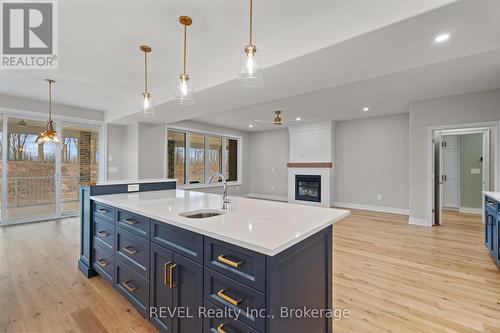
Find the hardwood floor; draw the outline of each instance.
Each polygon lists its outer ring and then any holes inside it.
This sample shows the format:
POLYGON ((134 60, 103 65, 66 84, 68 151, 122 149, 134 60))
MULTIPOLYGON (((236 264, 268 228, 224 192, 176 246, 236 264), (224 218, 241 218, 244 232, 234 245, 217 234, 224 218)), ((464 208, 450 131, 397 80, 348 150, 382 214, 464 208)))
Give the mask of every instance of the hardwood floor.
MULTIPOLYGON (((334 303, 337 308, 347 308, 351 312, 349 318, 334 322, 336 332, 500 332, 500 273, 496 268, 483 246, 483 227, 478 217, 473 215, 448 214, 442 227, 426 228, 407 225, 405 217, 396 215, 354 211, 351 217, 335 225, 334 236, 334 303)), ((87 280, 76 268, 79 248, 79 224, 77 218, 0 228, 0 332, 157 332, 132 307, 99 277, 87 280)))

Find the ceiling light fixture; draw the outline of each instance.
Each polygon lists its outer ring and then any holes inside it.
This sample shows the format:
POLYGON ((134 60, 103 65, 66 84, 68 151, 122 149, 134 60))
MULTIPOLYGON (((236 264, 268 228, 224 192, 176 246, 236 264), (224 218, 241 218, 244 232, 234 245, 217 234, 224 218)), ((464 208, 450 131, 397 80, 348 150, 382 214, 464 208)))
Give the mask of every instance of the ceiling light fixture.
POLYGON ((51 117, 52 111, 52 85, 56 82, 51 79, 45 79, 46 82, 48 82, 49 90, 49 100, 48 98, 49 106, 49 115, 47 123, 45 130, 38 135, 35 142, 38 144, 53 142, 53 143, 60 144, 62 141, 58 133, 54 129, 53 122, 51 117))
POLYGON ((363 112, 367 112, 371 109, 369 107, 365 107, 361 110, 363 110, 363 112))
POLYGON ((239 76, 238 78, 241 86, 246 87, 256 87, 262 85, 262 75, 261 70, 255 57, 257 50, 256 46, 253 43, 253 0, 250 0, 249 31, 249 43, 245 46, 244 51, 241 56, 240 69, 239 76))
POLYGON ((253 128, 253 125, 251 124, 247 126, 250 128, 253 128))
POLYGON ((140 101, 139 108, 144 116, 154 116, 154 106, 150 92, 148 92, 148 67, 147 58, 148 54, 152 51, 151 47, 144 45, 140 45, 140 49, 144 54, 144 74, 145 88, 140 101))
POLYGON ((442 34, 441 34, 435 37, 434 41, 437 43, 441 43, 446 41, 450 38, 450 34, 446 33, 442 34))
POLYGON ((276 126, 281 126, 282 124, 282 119, 281 117, 282 111, 275 111, 274 124, 276 126))
POLYGON ((301 119, 302 118, 298 117, 294 120, 299 121, 301 121, 301 119))
POLYGON ((179 76, 179 80, 177 85, 176 94, 176 102, 181 105, 191 105, 195 103, 194 97, 194 93, 190 78, 186 71, 187 65, 187 26, 190 26, 192 23, 192 19, 188 16, 179 16, 179 23, 184 26, 184 60, 183 73, 179 76))

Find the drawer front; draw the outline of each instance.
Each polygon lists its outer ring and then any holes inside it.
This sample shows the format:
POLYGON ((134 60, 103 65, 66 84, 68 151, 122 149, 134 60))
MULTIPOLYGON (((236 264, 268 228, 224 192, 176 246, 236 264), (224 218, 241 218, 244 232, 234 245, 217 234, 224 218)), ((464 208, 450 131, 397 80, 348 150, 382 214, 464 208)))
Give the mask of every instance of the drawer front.
POLYGON ((204 298, 219 308, 229 308, 240 313, 239 320, 259 331, 265 331, 265 318, 254 316, 251 314, 265 310, 266 306, 264 294, 258 291, 229 278, 205 267, 204 276, 204 298))
POLYGON ((116 224, 126 230, 148 239, 150 234, 150 219, 146 217, 125 211, 121 210, 117 210, 117 219, 116 224))
POLYGON ((149 282, 131 269, 125 264, 119 260, 115 260, 115 288, 134 305, 141 314, 146 318, 148 318, 149 313, 149 282))
POLYGON ((114 219, 114 210, 112 207, 102 204, 98 202, 94 202, 94 206, 93 211, 94 215, 112 223, 113 223, 114 219))
POLYGON ((94 217, 94 228, 93 226, 94 243, 99 245, 106 250, 111 253, 113 253, 114 249, 115 236, 114 232, 115 226, 112 224, 98 217, 94 217))
POLYGON ((114 256, 103 249, 99 245, 94 245, 94 250, 93 255, 94 261, 93 266, 96 271, 108 282, 113 286, 114 278, 114 256))
MULTIPOLYGON (((209 316, 212 318, 204 317, 203 333, 218 333, 222 332, 243 333, 260 333, 240 321, 235 319, 235 316, 224 316, 228 314, 222 314, 219 316, 209 316)), ((217 312, 222 310, 217 308, 211 303, 205 300, 204 306, 207 311, 215 311, 217 312)))
POLYGON ((264 292, 266 287, 265 278, 266 259, 264 255, 233 245, 220 241, 206 237, 205 240, 205 266, 217 271, 247 285, 264 292))
POLYGON ((175 227, 163 222, 152 220, 151 223, 151 236, 152 241, 184 256, 192 260, 201 264, 203 263, 203 236, 198 234, 175 227))
POLYGON ((127 264, 144 278, 149 281, 149 270, 150 264, 149 260, 150 242, 143 238, 129 232, 118 226, 116 228, 116 238, 115 245, 116 243, 115 257, 123 262, 127 264))

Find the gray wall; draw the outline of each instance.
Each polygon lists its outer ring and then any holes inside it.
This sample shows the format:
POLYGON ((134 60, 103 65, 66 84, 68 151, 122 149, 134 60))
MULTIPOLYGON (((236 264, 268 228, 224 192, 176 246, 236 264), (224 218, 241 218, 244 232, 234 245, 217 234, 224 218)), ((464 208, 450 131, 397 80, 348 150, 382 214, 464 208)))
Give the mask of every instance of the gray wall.
POLYGON ((125 127, 125 136, 123 141, 124 149, 124 169, 123 176, 125 180, 136 180, 139 178, 138 173, 139 168, 138 151, 139 136, 138 133, 138 123, 134 124, 130 124, 125 127))
POLYGON ((396 115, 347 121, 337 122, 334 131, 334 182, 335 202, 364 205, 379 206, 402 209, 408 209, 409 205, 409 114, 396 115), (381 200, 378 200, 378 194, 381 194, 381 200))
POLYGON ((481 158, 483 155, 483 134, 460 135, 460 207, 471 208, 482 208, 482 165, 481 158), (471 169, 481 169, 481 174, 471 174, 471 169))
POLYGON ((107 174, 108 180, 120 180, 124 179, 124 143, 126 128, 123 126, 107 124, 107 151, 108 167, 107 174))
POLYGON ((287 198, 288 194, 287 190, 288 186, 288 171, 287 167, 289 148, 289 134, 287 128, 252 133, 250 137, 250 193, 277 196, 287 198))
POLYGON ((155 124, 139 123, 138 130, 138 173, 139 179, 156 178, 165 178, 164 165, 165 126, 163 124, 157 125, 155 124))
MULTIPOLYGON (((430 208, 428 207, 427 188, 428 181, 427 176, 427 128, 433 126, 471 123, 500 120, 500 89, 491 90, 428 100, 410 103, 410 217, 414 219, 424 219, 428 225, 430 221, 430 208)), ((498 140, 496 144, 498 148, 498 140)))

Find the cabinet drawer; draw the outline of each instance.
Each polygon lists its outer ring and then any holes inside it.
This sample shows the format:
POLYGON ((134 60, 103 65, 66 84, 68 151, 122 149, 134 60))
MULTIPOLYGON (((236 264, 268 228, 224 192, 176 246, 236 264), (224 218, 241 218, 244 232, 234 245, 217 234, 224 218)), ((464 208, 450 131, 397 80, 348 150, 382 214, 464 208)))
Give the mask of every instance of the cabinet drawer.
POLYGON ((150 219, 146 217, 125 211, 121 210, 117 210, 117 220, 116 224, 128 231, 129 231, 145 238, 149 239, 150 227, 150 219))
POLYGON ((184 256, 194 261, 203 264, 203 236, 198 234, 175 227, 163 222, 152 220, 151 223, 151 236, 152 241, 184 256))
POLYGON ((94 217, 94 225, 93 230, 94 234, 94 243, 98 244, 108 252, 113 253, 114 249, 114 237, 115 239, 114 230, 114 225, 98 217, 94 217))
POLYGON ((265 255, 260 254, 231 244, 206 237, 205 240, 205 266, 210 268, 261 291, 265 291, 265 275, 266 260, 265 255))
POLYGON ((93 211, 94 215, 110 222, 113 223, 114 219, 114 210, 112 207, 102 204, 98 202, 94 202, 94 206, 93 211))
POLYGON ((149 306, 149 282, 131 269, 125 264, 119 260, 115 260, 115 288, 134 305, 141 314, 146 318, 148 318, 149 306))
MULTIPOLYGON (((234 317, 225 316, 221 318, 210 318, 204 317, 203 333, 209 333, 232 332, 243 333, 260 333, 240 321, 235 319, 234 317)), ((217 311, 217 307, 216 307, 211 303, 207 301, 204 301, 204 306, 207 311, 217 311)))
POLYGON ((265 318, 253 316, 255 312, 266 310, 265 295, 262 293, 225 276, 209 269, 205 268, 204 275, 204 294, 205 300, 211 302, 216 306, 220 308, 228 307, 236 311, 240 311, 240 315, 239 319, 246 324, 260 331, 265 331, 265 318))
POLYGON ((117 226, 116 229, 116 243, 115 257, 128 265, 143 277, 147 280, 149 280, 149 269, 150 265, 149 258, 150 245, 149 241, 125 230, 117 226))
POLYGON ((101 248, 100 246, 94 244, 94 250, 93 255, 94 261, 93 266, 96 271, 108 282, 113 286, 114 278, 114 256, 101 248))

